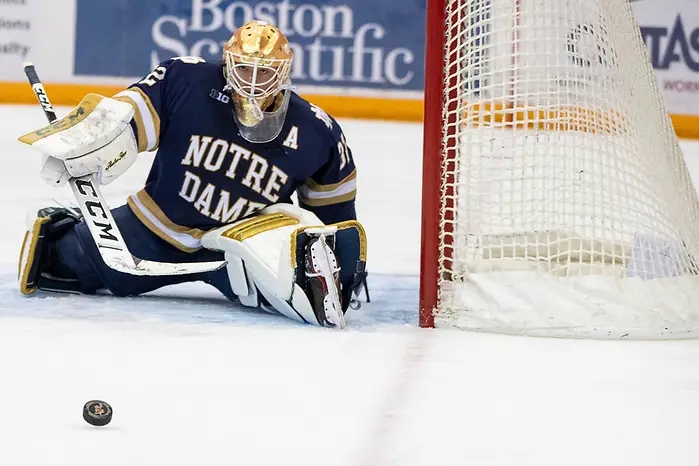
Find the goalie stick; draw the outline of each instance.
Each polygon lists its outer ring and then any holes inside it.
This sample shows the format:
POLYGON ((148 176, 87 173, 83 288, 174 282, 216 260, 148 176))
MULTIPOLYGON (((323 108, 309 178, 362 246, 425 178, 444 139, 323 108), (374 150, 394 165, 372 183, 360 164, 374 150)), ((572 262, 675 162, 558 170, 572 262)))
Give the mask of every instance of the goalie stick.
MULTIPOLYGON (((78 203, 82 214, 100 254, 106 265, 117 271, 134 275, 156 275, 154 276, 192 274, 218 270, 226 265, 225 261, 182 263, 165 263, 146 260, 135 257, 130 253, 106 202, 99 189, 95 174, 69 179, 69 184, 78 203)), ((27 62, 24 66, 24 71, 41 106, 48 120, 52 124, 57 121, 57 117, 33 64, 27 62)))

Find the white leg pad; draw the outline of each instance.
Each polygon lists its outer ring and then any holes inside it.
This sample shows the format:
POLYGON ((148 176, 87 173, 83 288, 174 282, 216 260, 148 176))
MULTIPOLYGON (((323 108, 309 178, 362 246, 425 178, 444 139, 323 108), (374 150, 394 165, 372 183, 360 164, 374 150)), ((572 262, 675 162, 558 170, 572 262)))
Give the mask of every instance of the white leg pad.
POLYGON ((312 306, 304 290, 296 282, 297 266, 295 244, 299 229, 313 228, 314 234, 334 234, 337 228, 330 226, 325 226, 314 214, 292 205, 278 204, 262 210, 258 216, 233 223, 208 232, 202 239, 202 245, 207 248, 224 252, 231 287, 243 305, 254 307, 259 305, 258 290, 276 311, 292 319, 318 325, 319 324, 312 306))
POLYGON ((225 254, 227 264, 226 268, 233 291, 238 297, 243 305, 250 307, 258 307, 259 301, 257 293, 257 289, 252 281, 251 277, 248 277, 245 271, 245 267, 242 259, 232 254, 225 254))

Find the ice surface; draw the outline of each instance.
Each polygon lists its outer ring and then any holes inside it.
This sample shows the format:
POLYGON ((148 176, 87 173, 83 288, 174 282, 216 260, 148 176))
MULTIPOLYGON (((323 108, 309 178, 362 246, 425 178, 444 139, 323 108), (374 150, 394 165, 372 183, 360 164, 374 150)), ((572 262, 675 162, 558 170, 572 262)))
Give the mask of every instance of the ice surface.
MULTIPOLYGON (((2 162, 0 185, 4 228, 0 232, 0 414, 0 465, 304 465, 388 465, 551 466, 570 465, 697 466, 699 458, 695 437, 699 431, 699 341, 646 342, 578 341, 515 337, 416 328, 417 315, 420 213, 421 127, 413 124, 342 121, 359 168, 358 214, 368 230, 371 303, 348 315, 348 331, 340 332, 303 326, 274 315, 236 308, 203 285, 191 284, 168 288, 141 298, 88 297, 40 295, 25 299, 16 290, 16 264, 27 208, 54 198, 70 200, 70 190, 47 187, 37 176, 38 156, 16 141, 17 136, 44 124, 42 112, 35 106, 0 107, 2 162), (114 406, 113 423, 101 430, 85 424, 80 415, 83 403, 92 398, 103 398, 114 406)), ((150 159, 146 154, 125 176, 104 189, 114 208, 144 182, 150 159)), ((696 181, 699 174, 699 142, 682 143, 696 181)))

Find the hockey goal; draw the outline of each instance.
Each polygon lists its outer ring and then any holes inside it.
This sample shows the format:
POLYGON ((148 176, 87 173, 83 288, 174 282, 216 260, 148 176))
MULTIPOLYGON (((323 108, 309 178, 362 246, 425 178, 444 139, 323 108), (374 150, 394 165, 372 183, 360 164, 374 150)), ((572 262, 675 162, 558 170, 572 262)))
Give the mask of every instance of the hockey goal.
POLYGON ((423 223, 420 324, 520 334, 612 338, 661 338, 694 336, 699 330, 699 216, 697 198, 628 0, 428 0, 423 183, 423 223))

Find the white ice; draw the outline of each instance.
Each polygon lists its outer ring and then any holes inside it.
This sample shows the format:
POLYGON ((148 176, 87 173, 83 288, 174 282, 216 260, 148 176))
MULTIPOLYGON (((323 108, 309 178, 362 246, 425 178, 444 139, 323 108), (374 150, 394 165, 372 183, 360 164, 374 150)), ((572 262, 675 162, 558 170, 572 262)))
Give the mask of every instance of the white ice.
MULTIPOLYGON (((340 332, 303 326, 279 317, 237 308, 203 285, 176 286, 141 298, 86 297, 41 295, 23 299, 16 289, 16 263, 27 209, 55 198, 70 200, 69 188, 55 190, 38 179, 38 156, 16 141, 17 136, 44 124, 42 112, 35 106, 2 106, 0 200, 3 226, 0 236, 0 465, 136 466, 173 465, 389 465, 550 466, 573 465, 696 466, 699 462, 699 341, 641 342, 538 339, 417 328, 420 210, 421 126, 412 124, 342 121, 359 167, 358 213, 368 232, 371 303, 348 315, 348 331, 340 332), (105 428, 90 427, 80 418, 83 402, 98 397, 111 403, 115 411, 113 422, 105 428)), ((127 174, 104 190, 114 207, 142 185, 151 159, 147 155, 127 174)), ((699 142, 682 143, 695 180, 699 180, 699 142)))

